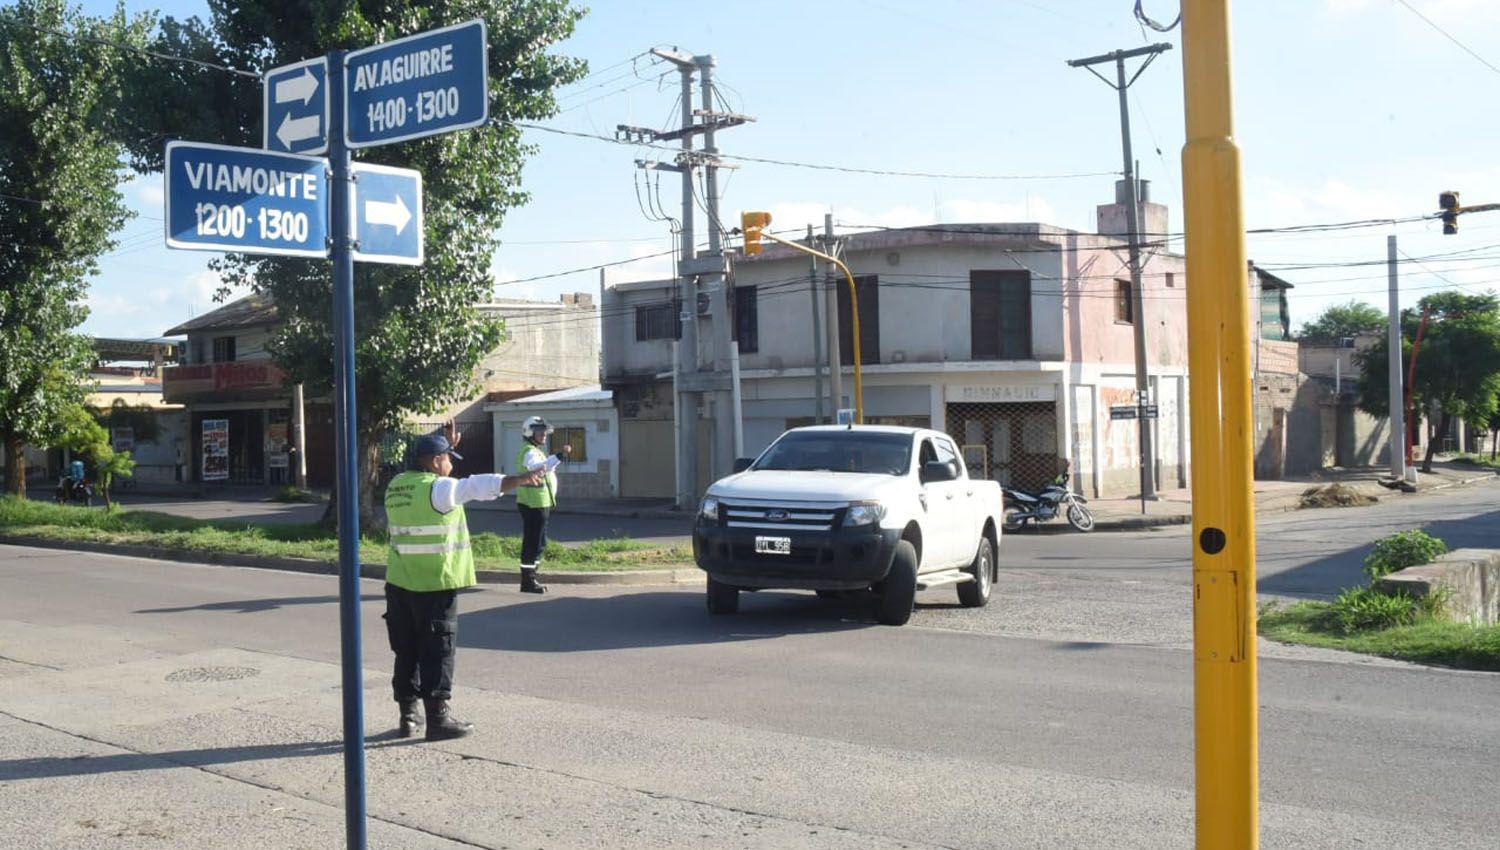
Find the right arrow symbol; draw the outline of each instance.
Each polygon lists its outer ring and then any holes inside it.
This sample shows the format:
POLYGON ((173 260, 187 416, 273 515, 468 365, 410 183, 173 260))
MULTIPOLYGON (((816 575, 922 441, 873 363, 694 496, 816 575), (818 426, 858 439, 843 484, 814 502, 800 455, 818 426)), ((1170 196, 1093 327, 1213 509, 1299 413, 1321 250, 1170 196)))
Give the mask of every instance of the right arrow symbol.
POLYGON ((371 225, 387 225, 394 226, 397 234, 400 235, 412 217, 411 213, 399 194, 393 202, 386 202, 367 200, 364 205, 365 213, 365 220, 371 225))
POLYGON ((301 99, 304 105, 308 104, 318 89, 318 80, 311 72, 308 67, 303 67, 300 75, 275 83, 275 102, 279 104, 301 99))

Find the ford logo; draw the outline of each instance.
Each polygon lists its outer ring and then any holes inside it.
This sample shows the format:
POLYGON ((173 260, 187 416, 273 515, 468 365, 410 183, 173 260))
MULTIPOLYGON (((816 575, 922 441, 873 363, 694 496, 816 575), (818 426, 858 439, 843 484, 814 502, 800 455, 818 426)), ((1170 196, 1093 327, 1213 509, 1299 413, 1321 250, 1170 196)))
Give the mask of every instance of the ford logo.
POLYGON ((765 517, 768 521, 778 522, 785 521, 789 515, 787 511, 783 510, 772 510, 766 512, 765 517))

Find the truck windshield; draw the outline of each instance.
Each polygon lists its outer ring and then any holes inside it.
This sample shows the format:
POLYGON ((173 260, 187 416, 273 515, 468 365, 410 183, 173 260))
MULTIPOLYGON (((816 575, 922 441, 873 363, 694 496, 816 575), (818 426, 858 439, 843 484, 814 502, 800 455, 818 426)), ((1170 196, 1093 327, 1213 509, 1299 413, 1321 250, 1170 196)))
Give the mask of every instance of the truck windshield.
POLYGON ((753 468, 759 470, 821 471, 828 472, 903 475, 909 470, 912 442, 909 435, 888 433, 866 433, 844 430, 791 432, 784 435, 760 458, 753 468))

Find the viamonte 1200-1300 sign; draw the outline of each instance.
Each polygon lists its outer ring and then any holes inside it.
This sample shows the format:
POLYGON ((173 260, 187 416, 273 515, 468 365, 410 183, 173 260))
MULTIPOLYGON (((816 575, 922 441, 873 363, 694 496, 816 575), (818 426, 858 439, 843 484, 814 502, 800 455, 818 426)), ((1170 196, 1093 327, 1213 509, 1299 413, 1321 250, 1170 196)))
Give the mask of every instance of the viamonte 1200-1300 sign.
POLYGON ((200 143, 173 141, 165 147, 166 245, 175 248, 316 257, 327 257, 328 216, 327 161, 319 158, 200 143))

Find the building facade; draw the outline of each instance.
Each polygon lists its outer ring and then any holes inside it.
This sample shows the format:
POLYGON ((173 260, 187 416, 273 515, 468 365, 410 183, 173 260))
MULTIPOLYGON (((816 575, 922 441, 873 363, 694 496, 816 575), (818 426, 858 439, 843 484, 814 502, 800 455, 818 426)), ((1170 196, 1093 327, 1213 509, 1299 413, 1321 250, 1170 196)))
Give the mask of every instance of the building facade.
MULTIPOLYGON (((866 423, 932 427, 949 432, 962 446, 972 471, 1008 486, 1035 487, 1070 469, 1074 485, 1089 495, 1123 495, 1139 491, 1137 422, 1110 419, 1110 406, 1135 403, 1134 322, 1145 321, 1152 401, 1160 411, 1154 430, 1160 487, 1187 485, 1185 278, 1182 258, 1157 248, 1144 257, 1144 316, 1135 316, 1124 240, 1110 233, 1090 234, 1037 223, 932 226, 859 233, 842 238, 843 257, 857 279, 866 423)), ((818 412, 814 372, 824 319, 823 272, 812 273, 805 255, 775 246, 736 263, 731 303, 739 360, 744 449, 753 456, 788 428, 813 422, 818 412)), ((609 286, 603 293, 604 384, 614 393, 620 416, 620 492, 626 496, 670 497, 674 490, 674 418, 672 367, 680 307, 675 281, 648 281, 609 286)), ((852 317, 846 282, 836 286, 843 397, 836 407, 852 407, 852 317)), ((729 471, 710 468, 707 418, 729 413, 704 409, 699 413, 699 489, 729 471)), ((1166 233, 1166 208, 1146 203, 1143 232, 1166 233)), ((1124 215, 1109 205, 1099 210, 1104 230, 1124 215)), ((832 418, 832 401, 821 405, 825 420, 832 418)))
MULTIPOLYGON (((163 369, 162 390, 165 401, 186 407, 188 481, 207 483, 248 484, 281 484, 295 481, 294 423, 298 420, 293 387, 266 347, 280 323, 274 305, 260 295, 250 295, 168 330, 168 335, 186 334, 181 364, 163 369)), ((480 390, 433 415, 411 417, 410 425, 420 431, 435 429, 452 420, 465 434, 465 460, 458 469, 459 475, 495 469, 490 416, 483 407, 495 395, 509 396, 598 383, 597 307, 591 294, 565 295, 558 302, 504 301, 479 306, 481 310, 505 321, 502 342, 477 365, 474 378, 480 390)), ((330 397, 303 399, 307 485, 322 488, 333 487, 334 465, 333 409, 330 397)))

